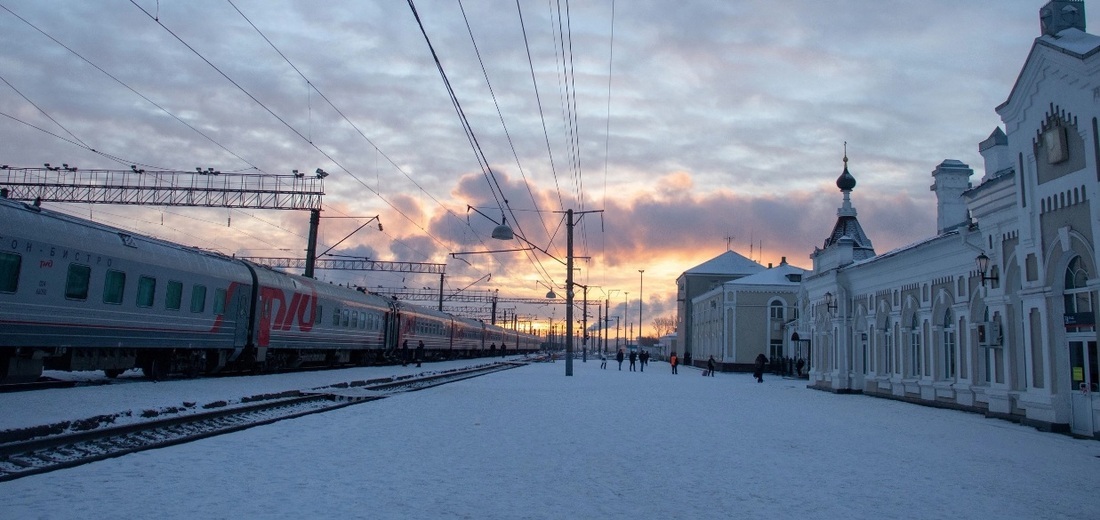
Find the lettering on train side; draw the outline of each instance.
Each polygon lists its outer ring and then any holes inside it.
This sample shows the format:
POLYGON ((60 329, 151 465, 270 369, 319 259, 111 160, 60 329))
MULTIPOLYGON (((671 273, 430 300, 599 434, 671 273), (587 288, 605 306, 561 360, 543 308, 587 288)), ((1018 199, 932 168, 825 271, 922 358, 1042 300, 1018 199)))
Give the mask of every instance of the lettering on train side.
POLYGON ((265 315, 261 317, 261 327, 267 330, 291 330, 296 321, 298 330, 305 332, 310 332, 314 325, 315 310, 319 299, 311 286, 310 294, 298 293, 292 293, 289 304, 283 290, 271 287, 262 287, 261 292, 261 298, 271 307, 265 307, 265 315))

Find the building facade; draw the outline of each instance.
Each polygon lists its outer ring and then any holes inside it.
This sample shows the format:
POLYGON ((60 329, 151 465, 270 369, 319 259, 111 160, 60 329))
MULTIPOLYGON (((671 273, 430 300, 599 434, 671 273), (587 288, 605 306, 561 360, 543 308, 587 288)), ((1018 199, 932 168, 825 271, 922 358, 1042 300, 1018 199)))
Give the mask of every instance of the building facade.
POLYGON ((713 356, 720 371, 751 372, 756 356, 762 353, 770 359, 798 356, 795 348, 788 348, 786 338, 792 333, 791 325, 797 318, 797 300, 801 279, 806 270, 790 265, 784 257, 780 264, 755 274, 724 283, 692 300, 693 314, 692 341, 696 358, 699 362, 704 362, 713 356))
POLYGON ((704 366, 708 357, 694 354, 692 340, 693 336, 692 327, 694 322, 693 313, 695 309, 691 301, 701 294, 712 290, 725 282, 745 277, 764 270, 764 266, 731 250, 727 251, 718 256, 686 271, 677 278, 677 339, 679 344, 677 353, 685 364, 704 366))
POLYGON ((801 341, 810 340, 810 387, 837 392, 857 392, 984 413, 1051 430, 1098 438, 1100 430, 1100 363, 1097 350, 1096 305, 1099 283, 1096 247, 1100 224, 1100 131, 1100 37, 1085 33, 1084 1, 1055 0, 1040 8, 1040 32, 1006 101, 996 108, 1003 125, 978 146, 985 163, 985 174, 975 185, 970 167, 956 160, 943 161, 931 172, 937 200, 937 233, 926 240, 877 256, 853 229, 859 229, 850 195, 856 183, 846 179, 847 165, 837 184, 844 195, 834 233, 812 255, 814 270, 804 278, 797 303, 802 314, 794 329, 801 341))

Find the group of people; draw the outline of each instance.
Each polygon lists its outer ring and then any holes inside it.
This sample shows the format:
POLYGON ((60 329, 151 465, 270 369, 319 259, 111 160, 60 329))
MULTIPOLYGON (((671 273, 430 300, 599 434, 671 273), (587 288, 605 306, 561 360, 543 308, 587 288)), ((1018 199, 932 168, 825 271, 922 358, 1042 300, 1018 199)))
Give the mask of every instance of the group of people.
MULTIPOLYGON (((424 342, 420 340, 414 352, 415 357, 411 360, 416 363, 415 367, 421 367, 421 364, 424 357, 424 351, 425 347, 424 342)), ((408 340, 405 340, 402 345, 401 352, 402 366, 407 366, 410 361, 408 340)))
MULTIPOLYGON (((754 360, 753 376, 758 382, 763 383, 763 375, 770 365, 774 374, 786 376, 793 375, 801 376, 805 363, 801 357, 797 359, 786 357, 770 359, 761 352, 754 360)), ((635 371, 637 366, 639 371, 643 371, 649 360, 650 356, 649 352, 645 350, 636 351, 632 349, 628 354, 621 347, 617 352, 615 357, 618 363, 618 368, 621 372, 623 361, 629 359, 629 371, 635 371)), ((707 361, 705 375, 713 377, 717 367, 717 363, 712 354, 707 361)), ((675 352, 671 352, 669 359, 672 374, 678 374, 678 365, 682 362, 675 352)), ((601 351, 600 357, 601 362, 600 369, 606 369, 607 363, 607 355, 601 351)))
MULTIPOLYGON (((650 358, 650 353, 645 350, 631 350, 628 355, 622 347, 617 352, 615 357, 618 364, 618 370, 622 371, 622 364, 624 360, 629 360, 629 371, 644 371, 645 366, 647 366, 650 358)), ((602 351, 600 354, 601 364, 600 369, 606 369, 607 363, 607 356, 602 351)))

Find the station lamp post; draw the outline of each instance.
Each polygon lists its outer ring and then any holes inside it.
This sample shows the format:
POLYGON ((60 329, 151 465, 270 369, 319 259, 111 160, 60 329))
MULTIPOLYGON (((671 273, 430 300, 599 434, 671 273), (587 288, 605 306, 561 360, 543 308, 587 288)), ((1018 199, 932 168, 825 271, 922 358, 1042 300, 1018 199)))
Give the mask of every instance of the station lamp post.
POLYGON ((644 300, 643 295, 643 277, 644 269, 639 269, 638 271, 640 274, 639 278, 640 282, 639 299, 639 329, 638 341, 639 349, 641 346, 641 339, 643 335, 642 331, 643 327, 642 314, 644 300))

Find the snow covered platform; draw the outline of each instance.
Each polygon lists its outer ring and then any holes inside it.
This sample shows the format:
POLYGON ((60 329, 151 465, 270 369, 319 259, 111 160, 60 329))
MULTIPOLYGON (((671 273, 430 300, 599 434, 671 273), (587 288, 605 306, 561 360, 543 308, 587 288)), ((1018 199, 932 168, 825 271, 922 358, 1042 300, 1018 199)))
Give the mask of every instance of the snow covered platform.
MULTIPOLYGON (((1100 496, 1094 489, 1100 442, 1080 440, 974 414, 919 406, 861 395, 839 395, 807 389, 804 381, 769 377, 761 385, 745 373, 699 377, 699 370, 683 368, 674 376, 666 363, 653 362, 642 372, 621 371, 575 360, 573 377, 564 376, 565 363, 540 363, 178 446, 139 453, 3 484, 5 518, 120 518, 148 516, 150 510, 165 518, 466 518, 489 519, 626 518, 1079 518, 1083 512, 1100 510, 1100 496)), ((121 394, 106 406, 83 394, 134 388, 129 405, 138 408, 188 400, 251 394, 294 386, 313 389, 343 381, 372 379, 383 374, 315 372, 274 376, 205 380, 218 389, 207 394, 198 380, 61 390, 53 398, 0 395, 0 415, 6 423, 38 423, 32 417, 71 417, 124 404, 121 394)), ((421 371, 428 366, 349 370, 421 371)))

